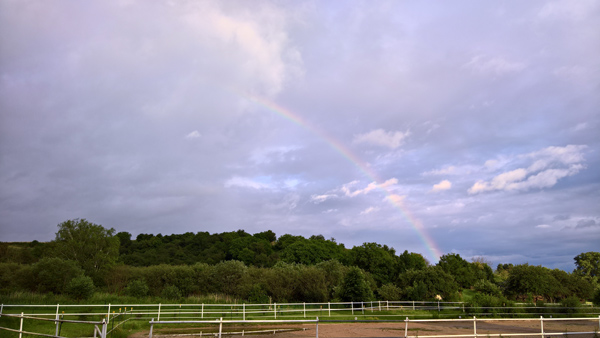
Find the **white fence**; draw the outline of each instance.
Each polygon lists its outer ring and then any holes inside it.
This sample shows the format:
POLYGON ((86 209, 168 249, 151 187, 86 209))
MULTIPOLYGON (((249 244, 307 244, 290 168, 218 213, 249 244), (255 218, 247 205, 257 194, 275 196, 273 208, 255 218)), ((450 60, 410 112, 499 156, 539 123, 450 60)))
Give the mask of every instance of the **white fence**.
MULTIPOLYGON (((600 308, 595 307, 565 308, 558 305, 542 307, 530 306, 486 308, 470 308, 461 302, 388 301, 372 301, 366 302, 291 303, 253 304, 141 304, 47 305, 0 305, 0 316, 20 317, 21 328, 0 326, 0 337, 2 330, 30 334, 36 334, 22 330, 23 319, 32 320, 42 320, 54 322, 58 331, 61 323, 87 323, 95 326, 94 335, 98 334, 103 338, 114 329, 131 320, 148 323, 151 319, 155 324, 161 324, 167 321, 206 321, 214 323, 218 320, 224 323, 244 321, 291 320, 316 320, 321 317, 321 322, 338 320, 344 322, 350 322, 349 317, 357 321, 371 318, 391 322, 417 323, 444 319, 430 319, 433 312, 437 318, 455 318, 459 316, 472 319, 457 319, 461 321, 472 321, 475 335, 477 321, 483 321, 482 316, 514 317, 509 320, 542 315, 547 318, 537 319, 543 327, 543 322, 554 320, 547 317, 570 316, 566 312, 572 310, 585 311, 585 315, 599 316, 600 308)), ((37 334, 42 336, 61 337, 56 330, 55 335, 37 334)), ((46 325, 46 333, 50 330, 46 325)))
POLYGON ((60 319, 57 314, 55 319, 44 318, 29 316, 25 316, 23 312, 19 315, 9 314, 4 314, 1 316, 8 317, 19 318, 19 330, 6 327, 0 327, 1 330, 18 333, 20 338, 22 338, 23 334, 40 336, 62 338, 60 335, 60 328, 63 323, 72 323, 94 325, 93 334, 94 338, 98 336, 101 338, 106 338, 108 333, 107 328, 107 321, 104 320, 100 321, 88 321, 68 320, 60 319), (36 321, 49 321, 54 322, 56 327, 54 335, 27 331, 23 330, 24 319, 36 321))

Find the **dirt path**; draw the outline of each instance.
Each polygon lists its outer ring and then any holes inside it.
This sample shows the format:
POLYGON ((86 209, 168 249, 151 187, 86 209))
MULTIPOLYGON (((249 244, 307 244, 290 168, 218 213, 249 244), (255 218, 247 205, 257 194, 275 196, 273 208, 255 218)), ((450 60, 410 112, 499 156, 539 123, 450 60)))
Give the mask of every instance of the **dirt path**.
MULTIPOLYGON (((405 324, 401 322, 383 322, 379 323, 319 323, 319 338, 364 337, 404 337, 405 324)), ((519 337, 513 333, 541 333, 541 327, 539 321, 504 321, 486 322, 482 320, 477 322, 477 335, 485 338, 487 334, 500 334, 504 337, 519 337)), ((446 337, 451 335, 468 334, 474 334, 472 322, 454 322, 418 323, 410 322, 409 326, 408 335, 421 337, 428 336, 446 337)), ((295 325, 291 324, 274 326, 270 325, 237 327, 231 326, 224 327, 224 331, 236 331, 234 332, 274 329, 297 329, 297 331, 252 335, 252 337, 291 338, 316 337, 316 326, 312 324, 295 325)), ((593 332, 599 329, 597 321, 559 321, 561 322, 544 323, 544 332, 593 332)), ((155 329, 153 336, 161 338, 172 337, 196 337, 201 330, 205 333, 215 332, 215 327, 200 329, 172 329, 155 329)), ((135 333, 129 338, 145 338, 149 336, 149 331, 135 333)), ((592 338, 595 334, 577 334, 577 338, 592 338)))

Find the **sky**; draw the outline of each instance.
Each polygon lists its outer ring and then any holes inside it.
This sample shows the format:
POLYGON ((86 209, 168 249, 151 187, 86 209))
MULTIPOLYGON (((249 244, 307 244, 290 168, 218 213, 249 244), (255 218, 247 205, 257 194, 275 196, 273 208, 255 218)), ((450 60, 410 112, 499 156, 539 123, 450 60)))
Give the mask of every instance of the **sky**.
POLYGON ((572 271, 576 254, 600 249, 600 1, 343 1, 134 1, 0 0, 0 241, 51 241, 62 221, 81 218, 119 232, 176 234, 205 231, 217 233, 242 229, 251 234, 272 229, 277 235, 322 235, 350 248, 369 241, 422 254, 433 264, 444 254, 455 253, 468 260, 479 256, 492 263, 532 264, 572 271))

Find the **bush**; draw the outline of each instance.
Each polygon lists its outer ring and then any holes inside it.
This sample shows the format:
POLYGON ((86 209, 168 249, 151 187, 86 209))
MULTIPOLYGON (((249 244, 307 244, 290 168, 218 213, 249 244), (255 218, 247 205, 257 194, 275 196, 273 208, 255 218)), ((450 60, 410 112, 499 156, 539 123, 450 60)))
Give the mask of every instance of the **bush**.
POLYGON ((94 284, 91 278, 87 276, 80 276, 72 279, 69 283, 66 290, 68 295, 73 298, 77 300, 82 300, 89 299, 93 295, 95 288, 94 284))
POLYGON ((592 300, 594 305, 598 307, 600 307, 600 289, 597 289, 594 296, 592 300))
POLYGON ((574 296, 570 297, 568 297, 562 300, 561 303, 562 307, 563 307, 562 311, 566 313, 577 313, 579 312, 579 308, 581 304, 578 298, 574 296))
POLYGON ((378 294, 379 294, 381 300, 392 301, 396 301, 401 299, 401 289, 394 285, 390 283, 391 284, 385 284, 381 286, 378 290, 378 294))
POLYGON ((135 280, 130 282, 127 286, 125 290, 126 295, 137 298, 141 298, 147 296, 148 292, 149 292, 149 288, 145 281, 141 280, 135 280))
POLYGON ((180 289, 173 285, 167 285, 163 290, 161 294, 162 298, 170 300, 176 300, 180 298, 181 298, 181 294, 180 289))

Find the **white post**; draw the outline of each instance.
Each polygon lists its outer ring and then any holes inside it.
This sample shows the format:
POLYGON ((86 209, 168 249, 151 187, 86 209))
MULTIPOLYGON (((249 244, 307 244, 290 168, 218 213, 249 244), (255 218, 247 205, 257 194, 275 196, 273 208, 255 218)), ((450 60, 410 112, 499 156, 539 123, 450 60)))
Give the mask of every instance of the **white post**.
POLYGON ((3 311, 3 303, 0 307, 0 318, 3 311))
POLYGON ((316 320, 316 338, 318 338, 318 329, 319 317, 317 317, 316 320))
POLYGON ((56 314, 56 318, 58 319, 59 311, 59 304, 57 304, 56 314))
POLYGON ((245 303, 243 303, 243 320, 245 321, 246 320, 245 311, 245 303))
POLYGON ((379 311, 381 311, 381 301, 379 301, 379 311))
POLYGON ((415 301, 413 301, 413 312, 415 309, 415 301))
POLYGON ((477 337, 476 322, 476 318, 474 315, 473 319, 474 329, 474 336, 477 337))
POLYGON ((303 305, 304 313, 304 318, 306 318, 306 304, 304 301, 303 305))
MULTIPOLYGON (((58 336, 59 330, 59 321, 58 323, 59 318, 59 314, 57 312, 55 319, 56 317, 55 325, 56 323, 55 336, 58 336)), ((95 332, 94 333, 95 335, 95 332)))
POLYGON ((201 318, 204 318, 204 303, 202 303, 201 318))
POLYGON ((328 306, 329 318, 331 315, 331 311, 330 302, 328 302, 328 306))
POLYGON ((361 302, 361 307, 362 313, 364 316, 364 302, 361 302))
POLYGON ((540 316, 541 333, 542 338, 544 338, 544 331, 543 320, 543 316, 540 316))
POLYGON ((24 320, 23 315, 25 313, 21 312, 20 326, 19 331, 19 338, 22 338, 23 322, 23 318, 24 320))
POLYGON ((107 324, 110 320, 110 313, 111 305, 109 302, 108 306, 107 317, 107 324))
POLYGON ((153 325, 154 319, 153 317, 150 322, 150 325, 149 338, 152 338, 153 329, 153 325))
POLYGON ((274 318, 277 319, 276 304, 275 302, 274 305, 274 318))
POLYGON ((221 338, 222 332, 222 326, 223 318, 221 317, 220 316, 219 332, 218 337, 221 338))
POLYGON ((405 322, 405 336, 404 336, 405 338, 409 336, 407 334, 408 330, 408 325, 409 319, 410 318, 406 317, 405 322))
POLYGON ((352 302, 352 307, 351 305, 352 309, 352 315, 354 315, 354 302, 352 302))
POLYGON ((158 312, 158 316, 157 321, 160 321, 161 304, 162 303, 159 303, 158 312))
POLYGON ((103 327, 102 329, 103 331, 101 335, 102 337, 100 338, 106 338, 107 336, 107 330, 108 322, 104 322, 103 320, 103 327))

